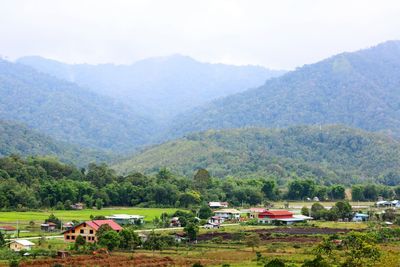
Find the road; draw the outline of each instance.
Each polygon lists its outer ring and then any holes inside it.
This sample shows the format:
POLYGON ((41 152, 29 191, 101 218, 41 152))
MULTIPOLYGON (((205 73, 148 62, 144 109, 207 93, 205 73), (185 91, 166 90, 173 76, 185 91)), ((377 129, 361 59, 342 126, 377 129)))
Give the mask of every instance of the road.
MULTIPOLYGON (((183 227, 175 227, 173 228, 163 228, 151 229, 139 230, 135 230, 135 232, 142 233, 142 232, 161 231, 175 231, 182 230, 185 228, 183 227)), ((39 239, 43 237, 47 239, 51 239, 60 238, 60 239, 64 237, 63 235, 56 235, 52 236, 44 236, 26 237, 22 237, 18 239, 22 239, 29 240, 34 240, 39 239)), ((236 224, 224 224, 220 226, 222 227, 227 227, 236 226, 240 224, 238 223, 234 223, 236 224)), ((10 241, 15 240, 19 238, 14 238, 5 240, 10 241)), ((217 230, 219 229, 214 229, 217 230)))

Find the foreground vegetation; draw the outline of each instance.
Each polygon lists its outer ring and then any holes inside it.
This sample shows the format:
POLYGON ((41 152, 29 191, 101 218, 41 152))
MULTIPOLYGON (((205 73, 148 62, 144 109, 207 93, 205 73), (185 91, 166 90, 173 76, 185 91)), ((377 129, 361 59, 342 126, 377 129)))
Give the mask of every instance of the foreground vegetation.
POLYGON ((308 267, 313 266, 350 266, 354 267, 375 266, 396 266, 400 265, 399 251, 400 229, 382 226, 378 223, 358 223, 365 226, 362 230, 353 228, 344 230, 339 229, 334 226, 327 228, 319 228, 309 225, 285 227, 270 227, 238 226, 232 229, 210 230, 199 230, 194 229, 196 242, 189 238, 190 229, 185 227, 186 239, 176 242, 174 236, 169 234, 149 232, 146 241, 142 241, 137 234, 128 227, 118 234, 106 229, 100 231, 98 244, 89 244, 80 239, 70 245, 58 240, 42 240, 36 241, 38 248, 31 252, 31 257, 22 257, 17 254, 5 253, 4 249, 0 249, 0 257, 6 266, 11 260, 33 266, 52 266, 57 263, 66 265, 83 260, 87 264, 91 265, 96 258, 92 256, 92 252, 104 247, 111 251, 111 255, 99 256, 103 263, 109 266, 131 266, 134 262, 136 266, 159 266, 160 261, 168 260, 170 266, 300 266, 308 267), (65 260, 48 258, 59 249, 67 249, 73 256, 65 260), (144 258, 153 259, 152 263, 139 261, 144 258), (303 234, 292 234, 292 230, 302 230, 303 234), (45 261, 49 265, 42 265, 45 261))

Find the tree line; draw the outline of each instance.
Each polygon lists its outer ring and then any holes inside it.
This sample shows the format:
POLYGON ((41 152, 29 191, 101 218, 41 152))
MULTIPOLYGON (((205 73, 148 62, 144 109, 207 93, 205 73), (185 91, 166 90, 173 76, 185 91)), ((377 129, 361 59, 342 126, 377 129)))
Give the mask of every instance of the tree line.
MULTIPOLYGON (((72 204, 78 202, 84 203, 86 207, 121 206, 166 207, 177 207, 186 208, 197 206, 209 201, 228 201, 232 206, 255 205, 276 200, 302 200, 317 197, 321 200, 341 200, 346 197, 344 185, 335 185, 327 186, 310 179, 295 178, 283 186, 279 186, 276 180, 264 177, 243 179, 231 177, 221 179, 212 177, 206 169, 198 169, 192 177, 185 177, 173 174, 164 167, 154 175, 146 175, 136 172, 125 175, 119 175, 105 164, 89 164, 87 168, 78 168, 72 165, 64 164, 53 158, 39 157, 30 157, 25 159, 17 156, 0 157, 0 208, 4 210, 41 208, 70 209, 72 204)), ((379 195, 388 198, 394 198, 400 196, 400 187, 377 185, 356 185, 352 187, 354 200, 375 200, 379 195)))

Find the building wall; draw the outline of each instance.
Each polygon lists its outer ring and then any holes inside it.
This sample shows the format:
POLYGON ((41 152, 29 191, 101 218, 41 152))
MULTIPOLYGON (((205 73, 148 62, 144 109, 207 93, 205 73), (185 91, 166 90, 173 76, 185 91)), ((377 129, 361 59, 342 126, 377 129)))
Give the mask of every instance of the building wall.
POLYGON ((14 251, 29 250, 32 248, 29 246, 26 247, 21 244, 20 244, 16 242, 12 242, 10 245, 10 249, 14 251))
POLYGON ((96 230, 95 230, 84 223, 76 227, 74 228, 76 229, 71 229, 64 233, 64 240, 68 242, 75 242, 76 238, 80 235, 88 242, 95 242, 97 241, 96 234, 96 230))

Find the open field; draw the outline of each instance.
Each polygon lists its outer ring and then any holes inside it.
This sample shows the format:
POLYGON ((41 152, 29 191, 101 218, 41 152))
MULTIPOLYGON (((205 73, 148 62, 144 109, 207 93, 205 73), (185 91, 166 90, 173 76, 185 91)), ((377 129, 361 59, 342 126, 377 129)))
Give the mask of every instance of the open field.
POLYGON ((54 213, 53 214, 60 219, 65 222, 67 221, 78 220, 78 221, 89 220, 91 215, 95 216, 99 215, 103 215, 105 216, 115 214, 132 214, 141 215, 145 216, 145 221, 150 221, 156 217, 156 216, 160 216, 162 212, 172 213, 176 211, 176 209, 170 208, 131 208, 117 207, 115 208, 106 208, 99 210, 94 209, 74 210, 52 210, 38 211, 16 212, 15 211, 9 212, 0 212, 0 222, 12 222, 16 223, 17 221, 24 222, 28 222, 32 220, 36 222, 41 222, 48 218, 50 214, 54 213))

